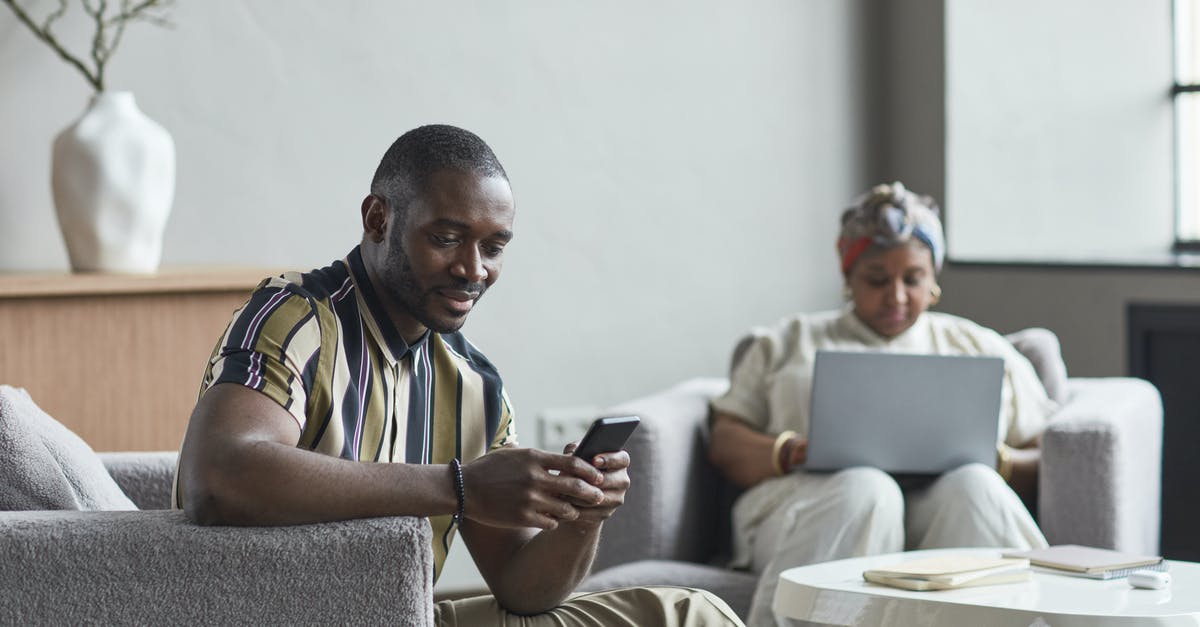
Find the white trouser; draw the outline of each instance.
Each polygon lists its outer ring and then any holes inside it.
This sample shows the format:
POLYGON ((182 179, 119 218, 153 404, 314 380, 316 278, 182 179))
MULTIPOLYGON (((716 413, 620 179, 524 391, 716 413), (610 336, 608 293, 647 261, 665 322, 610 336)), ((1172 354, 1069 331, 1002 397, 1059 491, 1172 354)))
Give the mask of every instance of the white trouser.
POLYGON ((954 547, 1013 547, 1023 549, 1046 546, 1046 540, 1019 498, 991 468, 981 464, 970 464, 946 473, 925 487, 903 492, 891 476, 875 468, 857 467, 830 474, 795 473, 772 481, 788 481, 787 494, 756 529, 751 545, 751 569, 761 574, 747 623, 750 627, 777 626, 771 607, 780 572, 792 567, 851 557, 920 549, 954 547))

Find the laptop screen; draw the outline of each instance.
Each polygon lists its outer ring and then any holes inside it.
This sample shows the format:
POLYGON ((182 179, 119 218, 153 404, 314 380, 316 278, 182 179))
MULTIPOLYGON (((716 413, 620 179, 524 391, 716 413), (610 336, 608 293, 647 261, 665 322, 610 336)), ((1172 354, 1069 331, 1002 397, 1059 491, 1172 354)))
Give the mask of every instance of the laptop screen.
POLYGON ((831 471, 856 466, 869 466, 893 473, 937 474, 976 461, 994 467, 999 427, 999 415, 1004 366, 1001 357, 919 355, 878 352, 848 352, 817 350, 813 376, 809 437, 806 470, 831 471))

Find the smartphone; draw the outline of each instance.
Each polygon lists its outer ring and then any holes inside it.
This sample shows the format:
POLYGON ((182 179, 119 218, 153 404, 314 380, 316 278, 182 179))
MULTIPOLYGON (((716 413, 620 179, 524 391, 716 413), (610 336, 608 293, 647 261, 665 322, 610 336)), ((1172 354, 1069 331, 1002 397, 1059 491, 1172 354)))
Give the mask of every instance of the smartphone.
POLYGON ((628 438, 640 423, 640 418, 636 416, 618 416, 597 418, 591 425, 574 452, 575 456, 580 457, 589 461, 599 454, 621 450, 628 438))

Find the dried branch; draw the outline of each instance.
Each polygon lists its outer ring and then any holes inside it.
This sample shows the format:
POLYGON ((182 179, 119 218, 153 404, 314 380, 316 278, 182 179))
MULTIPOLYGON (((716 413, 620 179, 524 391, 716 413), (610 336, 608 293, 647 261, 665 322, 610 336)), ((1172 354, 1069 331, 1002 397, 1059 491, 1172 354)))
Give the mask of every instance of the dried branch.
POLYGON ((135 21, 146 21, 164 27, 172 26, 165 14, 155 13, 164 10, 173 0, 120 0, 120 6, 112 16, 108 0, 79 0, 83 12, 90 17, 95 29, 91 42, 90 56, 91 66, 63 46, 53 32, 53 24, 64 16, 69 8, 69 0, 58 0, 58 7, 47 15, 40 24, 15 0, 0 0, 12 10, 20 22, 29 28, 37 38, 45 42, 62 58, 81 72, 96 92, 105 90, 105 70, 122 39, 127 25, 135 21))
MULTIPOLYGON (((31 29, 35 36, 47 43, 60 57, 81 71, 96 91, 103 90, 101 85, 88 67, 61 46, 49 30, 54 19, 49 19, 41 28, 35 24, 30 16, 13 0, 3 0, 3 2, 11 8, 21 22, 31 29)), ((65 0, 60 11, 51 15, 55 19, 61 15, 65 8, 65 0)))
POLYGON ((128 22, 137 19, 144 19, 150 21, 162 20, 161 25, 168 25, 163 16, 156 16, 146 12, 155 8, 160 8, 169 3, 158 0, 144 0, 136 5, 131 7, 131 0, 122 0, 122 5, 121 12, 111 18, 109 22, 128 22))
POLYGON ((68 8, 68 0, 59 0, 59 9, 53 12, 45 19, 44 26, 46 33, 50 34, 53 23, 65 14, 68 8))
POLYGON ((105 24, 103 18, 104 12, 107 8, 105 0, 100 0, 99 7, 93 7, 91 0, 82 0, 82 5, 86 13, 93 18, 96 26, 92 41, 91 55, 94 65, 97 85, 104 86, 104 65, 107 60, 103 52, 105 41, 105 24))

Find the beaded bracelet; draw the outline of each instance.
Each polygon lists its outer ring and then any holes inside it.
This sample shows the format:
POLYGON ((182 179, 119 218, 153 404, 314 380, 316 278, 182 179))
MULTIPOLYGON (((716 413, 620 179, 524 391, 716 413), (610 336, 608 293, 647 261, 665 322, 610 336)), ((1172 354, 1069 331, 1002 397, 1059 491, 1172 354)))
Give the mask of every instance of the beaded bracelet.
POLYGON ((456 525, 460 524, 464 517, 465 513, 465 491, 463 475, 460 460, 456 458, 451 460, 449 465, 454 482, 457 501, 457 510, 453 513, 451 524, 456 525))

